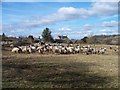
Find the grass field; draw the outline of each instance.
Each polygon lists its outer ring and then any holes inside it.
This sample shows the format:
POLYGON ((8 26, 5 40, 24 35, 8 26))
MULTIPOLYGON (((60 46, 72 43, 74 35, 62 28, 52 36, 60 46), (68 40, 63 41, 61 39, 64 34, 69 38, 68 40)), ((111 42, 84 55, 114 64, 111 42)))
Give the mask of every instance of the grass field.
MULTIPOLYGON (((81 54, 61 55, 51 55, 53 54, 46 55, 42 55, 37 53, 31 54, 14 54, 9 51, 3 51, 2 62, 2 69, 3 67, 2 74, 3 74, 2 78, 3 84, 3 88, 117 88, 118 86, 118 55, 112 51, 108 50, 107 49, 107 53, 104 55, 87 55, 81 54)), ((104 46, 107 47, 108 49, 108 46, 104 46)))

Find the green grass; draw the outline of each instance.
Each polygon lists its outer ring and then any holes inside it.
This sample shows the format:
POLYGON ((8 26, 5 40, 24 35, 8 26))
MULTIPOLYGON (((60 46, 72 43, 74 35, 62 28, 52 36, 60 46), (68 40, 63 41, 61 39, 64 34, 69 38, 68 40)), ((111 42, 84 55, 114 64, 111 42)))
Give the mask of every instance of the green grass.
POLYGON ((109 54, 101 55, 86 55, 82 54, 70 55, 43 55, 35 53, 36 54, 12 54, 11 52, 7 51, 3 51, 3 55, 2 59, 3 65, 3 78, 2 76, 3 82, 3 88, 88 88, 117 88, 118 86, 118 55, 109 51, 109 54))

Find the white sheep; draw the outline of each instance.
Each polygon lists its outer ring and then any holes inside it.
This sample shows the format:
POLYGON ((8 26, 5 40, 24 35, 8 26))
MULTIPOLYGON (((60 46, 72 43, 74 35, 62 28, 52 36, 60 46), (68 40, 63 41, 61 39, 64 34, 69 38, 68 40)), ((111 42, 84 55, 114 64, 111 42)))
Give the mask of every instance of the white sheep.
POLYGON ((100 48, 98 51, 99 54, 105 54, 106 48, 100 48))
POLYGON ((15 47, 12 49, 12 52, 17 53, 19 53, 23 51, 20 49, 21 48, 15 47))

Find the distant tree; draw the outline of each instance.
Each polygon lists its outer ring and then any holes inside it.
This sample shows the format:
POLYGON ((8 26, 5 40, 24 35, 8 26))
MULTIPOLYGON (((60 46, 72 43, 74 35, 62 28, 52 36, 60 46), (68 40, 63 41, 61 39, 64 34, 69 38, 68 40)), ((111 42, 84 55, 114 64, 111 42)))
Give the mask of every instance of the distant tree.
POLYGON ((102 43, 107 44, 111 44, 112 40, 111 38, 107 38, 103 40, 105 41, 102 43))
POLYGON ((83 41, 81 42, 87 43, 87 41, 88 37, 85 37, 81 39, 83 41))
POLYGON ((94 37, 91 37, 87 39, 87 43, 92 44, 98 44, 99 42, 96 37, 92 36, 94 37))
POLYGON ((40 40, 41 38, 39 35, 38 39, 40 40))
POLYGON ((28 38, 29 42, 32 43, 34 42, 34 37, 31 35, 29 35, 28 38))
POLYGON ((50 28, 45 28, 42 33, 42 38, 44 42, 53 42, 55 40, 52 38, 51 31, 48 29, 50 28))
POLYGON ((41 37, 39 36, 38 38, 41 43, 41 37))
POLYGON ((19 38, 18 39, 22 41, 23 39, 24 41, 24 37, 23 36, 19 36, 19 38))
POLYGON ((7 37, 6 36, 3 32, 2 37, 2 41, 5 41, 7 37))
POLYGON ((4 37, 6 37, 4 33, 1 35, 4 37))

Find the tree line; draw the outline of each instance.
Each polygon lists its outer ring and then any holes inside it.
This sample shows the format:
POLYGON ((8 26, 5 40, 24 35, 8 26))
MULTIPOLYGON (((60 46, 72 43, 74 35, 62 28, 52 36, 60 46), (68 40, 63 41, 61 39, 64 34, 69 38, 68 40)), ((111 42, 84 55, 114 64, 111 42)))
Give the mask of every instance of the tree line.
MULTIPOLYGON (((25 42, 32 43, 36 41, 33 35, 29 35, 28 37, 20 36, 18 38, 14 37, 7 37, 4 32, 0 37, 0 40, 3 41, 8 41, 17 39, 19 42, 25 42)), ((51 42, 54 42, 54 40, 51 34, 51 32, 49 28, 45 28, 42 33, 42 38, 40 38, 40 35, 38 39, 37 37, 37 41, 51 42)))
MULTIPOLYGON (((42 37, 42 39, 39 35, 39 38, 36 39, 32 36, 34 35, 28 35, 30 36, 26 37, 19 36, 19 38, 12 37, 8 37, 3 33, 0 37, 1 41, 5 41, 16 40, 17 38, 17 42, 16 43, 20 45, 33 43, 36 42, 41 42, 42 41, 46 43, 47 42, 51 43, 55 42, 55 41, 52 36, 51 33, 52 33, 49 28, 46 27, 43 31, 41 35, 42 37)), ((70 38, 68 41, 70 42, 65 42, 68 43, 77 43, 92 44, 118 44, 118 40, 120 40, 117 38, 120 38, 120 35, 112 35, 108 36, 102 35, 98 35, 100 36, 94 36, 88 37, 86 36, 81 39, 77 40, 74 40, 74 42, 71 41, 73 40, 70 41, 70 38)))

